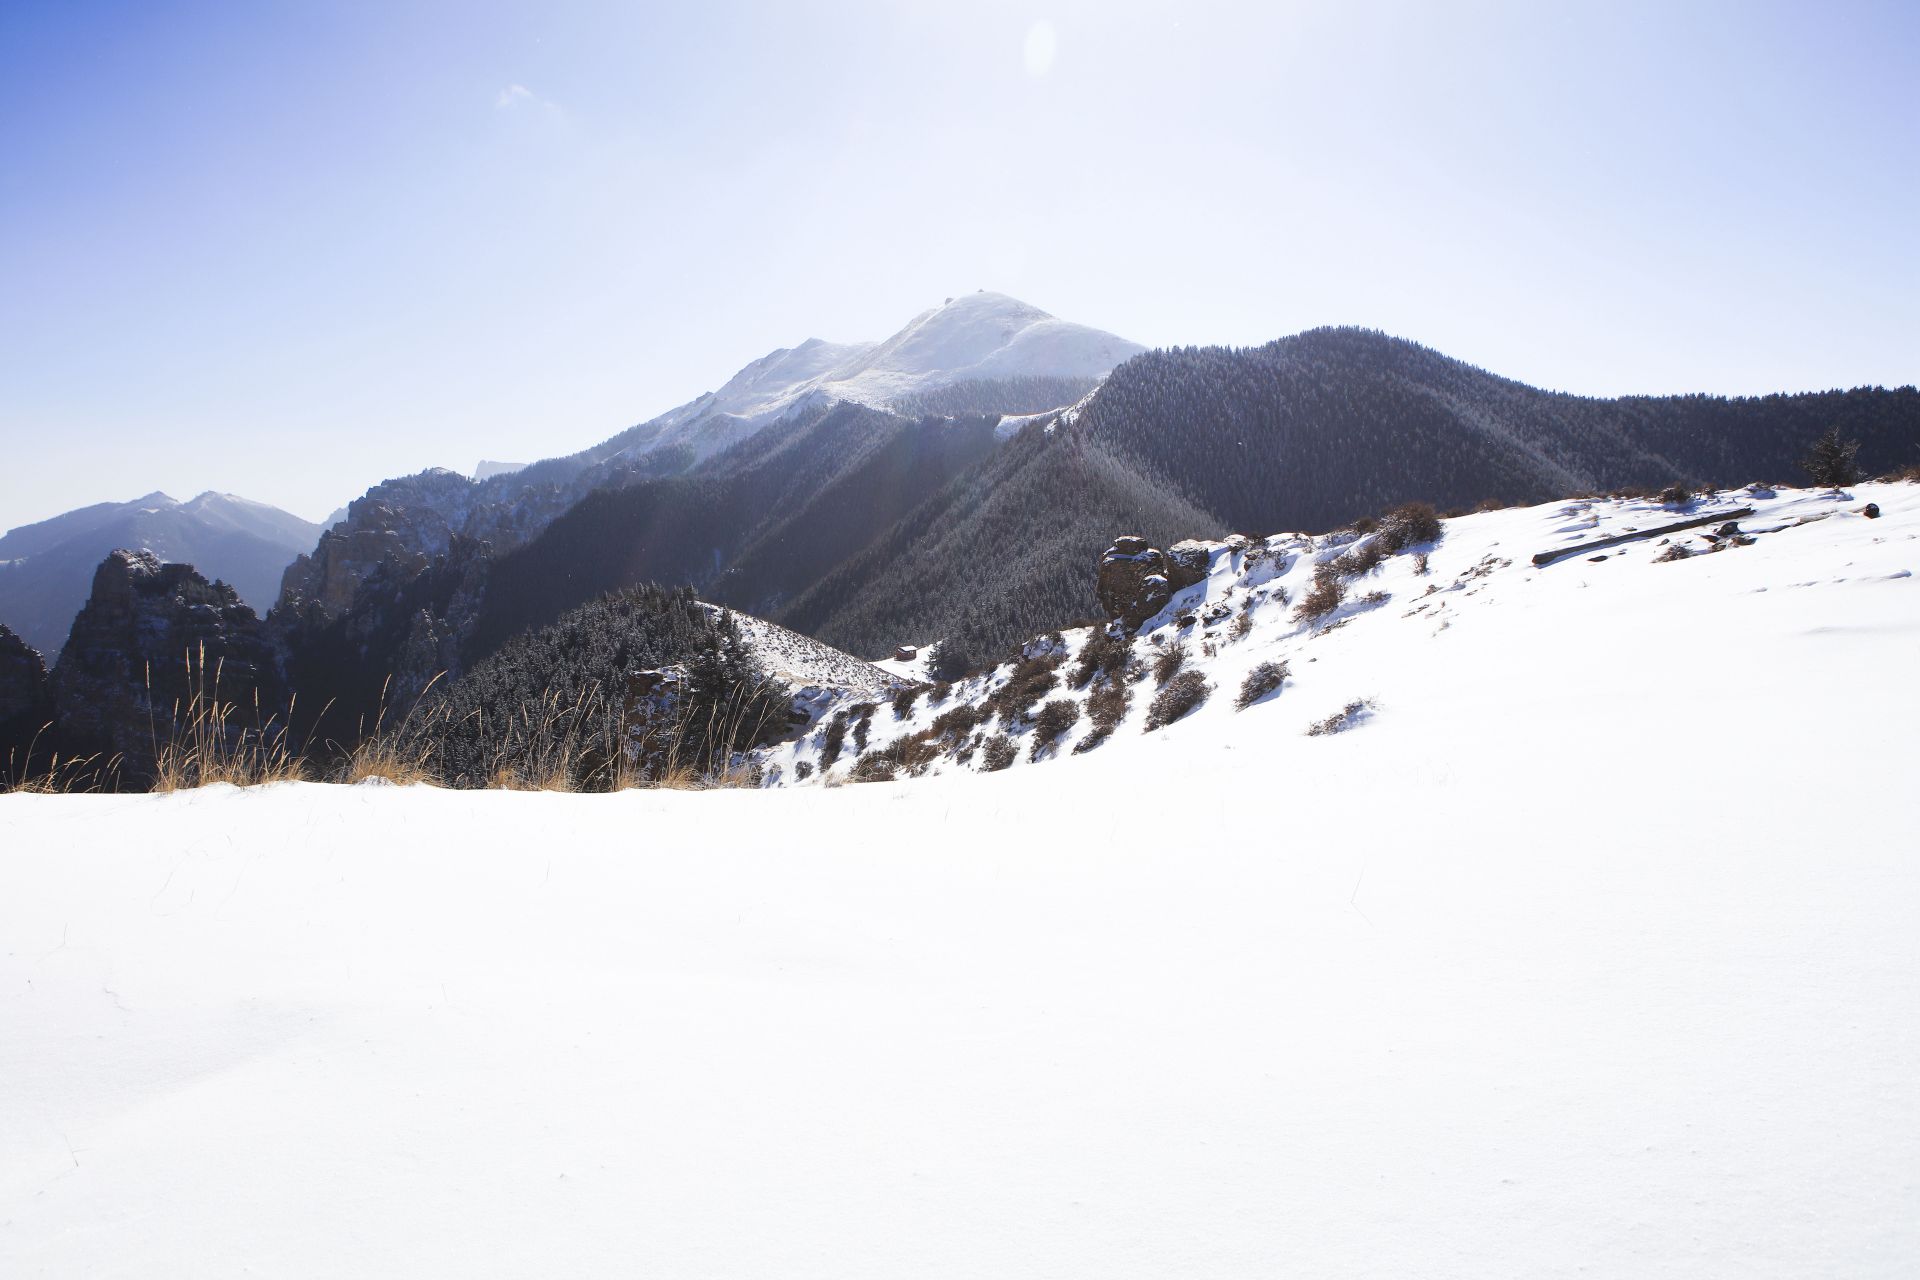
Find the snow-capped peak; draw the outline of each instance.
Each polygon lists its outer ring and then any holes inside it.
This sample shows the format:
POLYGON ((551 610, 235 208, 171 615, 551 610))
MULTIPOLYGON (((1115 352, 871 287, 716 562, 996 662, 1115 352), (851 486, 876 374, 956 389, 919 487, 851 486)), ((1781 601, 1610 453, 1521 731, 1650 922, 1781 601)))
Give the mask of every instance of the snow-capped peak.
POLYGON ((882 342, 833 343, 816 338, 772 352, 746 366, 719 389, 668 412, 617 439, 620 451, 635 456, 670 447, 684 448, 695 459, 709 456, 802 406, 824 399, 886 407, 908 397, 956 383, 1030 376, 1097 378, 1145 348, 1113 334, 1059 319, 1038 308, 1004 294, 982 291, 952 298, 918 316, 882 342))

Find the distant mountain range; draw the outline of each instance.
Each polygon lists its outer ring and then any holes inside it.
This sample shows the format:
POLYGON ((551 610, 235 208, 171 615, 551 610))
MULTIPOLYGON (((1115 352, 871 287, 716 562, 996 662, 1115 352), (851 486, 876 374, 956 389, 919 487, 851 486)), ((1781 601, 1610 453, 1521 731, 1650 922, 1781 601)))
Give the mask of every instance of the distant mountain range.
POLYGON ((322 528, 276 508, 228 494, 205 493, 185 503, 158 492, 127 502, 97 504, 12 530, 0 539, 0 620, 51 660, 58 655, 76 613, 86 601, 97 565, 114 549, 148 550, 164 561, 193 563, 209 578, 225 579, 245 601, 263 610, 275 599, 282 573, 295 556, 312 547, 322 528))

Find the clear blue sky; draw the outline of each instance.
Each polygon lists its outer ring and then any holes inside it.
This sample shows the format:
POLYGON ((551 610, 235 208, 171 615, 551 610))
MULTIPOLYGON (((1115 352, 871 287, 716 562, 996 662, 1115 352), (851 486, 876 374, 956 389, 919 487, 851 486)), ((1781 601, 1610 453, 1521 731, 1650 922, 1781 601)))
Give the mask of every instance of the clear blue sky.
POLYGON ((1149 344, 1254 343, 1328 322, 1377 326, 1534 384, 1589 393, 1804 389, 1920 380, 1920 5, 1717 3, 1174 3, 620 4, 597 0, 235 4, 3 0, 0 15, 0 528, 151 489, 236 491, 317 518, 389 474, 572 451, 718 384, 749 359, 808 337, 879 338, 942 297, 986 286, 1149 344))

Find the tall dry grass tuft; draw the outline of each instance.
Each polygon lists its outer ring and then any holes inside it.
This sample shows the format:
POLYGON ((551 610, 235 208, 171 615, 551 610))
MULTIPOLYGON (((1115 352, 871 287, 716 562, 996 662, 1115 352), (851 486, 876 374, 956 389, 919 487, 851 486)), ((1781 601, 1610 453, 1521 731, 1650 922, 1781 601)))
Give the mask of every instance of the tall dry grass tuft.
POLYGON ((154 761, 153 792, 168 792, 221 783, 244 786, 306 779, 304 751, 296 750, 290 740, 291 704, 286 718, 264 714, 255 688, 250 709, 222 697, 224 658, 216 662, 209 673, 204 644, 184 655, 187 696, 172 705, 165 742, 150 717, 154 761))
POLYGON ((37 763, 42 742, 53 726, 47 723, 37 730, 25 749, 10 751, 0 774, 0 794, 86 794, 119 790, 121 759, 118 755, 93 754, 79 757, 63 757, 57 750, 49 748, 44 763, 37 763))
POLYGON ((753 785, 756 776, 737 747, 759 741, 785 703, 764 697, 759 686, 738 685, 717 702, 676 695, 650 706, 632 707, 597 683, 589 683, 571 698, 551 690, 536 704, 522 706, 502 723, 483 723, 478 709, 455 721, 447 704, 426 699, 435 679, 397 722, 389 723, 384 688, 379 711, 334 777, 350 783, 376 777, 400 783, 423 782, 458 788, 568 792, 611 792, 643 787, 686 790, 753 785))
POLYGON ((369 732, 363 722, 359 737, 334 774, 334 781, 346 784, 356 784, 378 778, 399 785, 431 784, 439 780, 433 766, 431 741, 411 733, 412 722, 427 694, 442 677, 444 672, 435 675, 425 686, 394 731, 387 731, 388 696, 392 681, 391 674, 383 684, 373 726, 369 732))

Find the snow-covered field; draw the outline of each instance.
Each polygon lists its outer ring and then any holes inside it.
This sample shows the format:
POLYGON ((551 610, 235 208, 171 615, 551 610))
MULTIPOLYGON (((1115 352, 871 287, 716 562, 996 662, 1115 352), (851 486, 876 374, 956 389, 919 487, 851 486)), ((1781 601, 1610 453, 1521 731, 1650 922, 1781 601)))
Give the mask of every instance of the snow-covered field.
POLYGON ((1496 542, 1514 565, 1449 592, 1446 628, 1408 591, 1320 638, 1247 637, 1289 650, 1295 681, 1269 702, 1233 713, 1230 688, 1170 728, 1006 772, 837 788, 580 796, 301 786, 156 797, 0 797, 0 1276, 639 1275, 669 1277, 1910 1276, 1920 1271, 1920 805, 1913 784, 1920 705, 1920 486, 1862 486, 1846 502, 1783 491, 1748 527, 1828 514, 1723 553, 1654 565, 1650 548, 1533 571, 1525 560, 1590 516, 1559 505, 1459 521, 1431 558, 1442 589, 1496 542), (1350 732, 1308 738, 1303 726, 1353 698, 1377 708, 1350 732))

